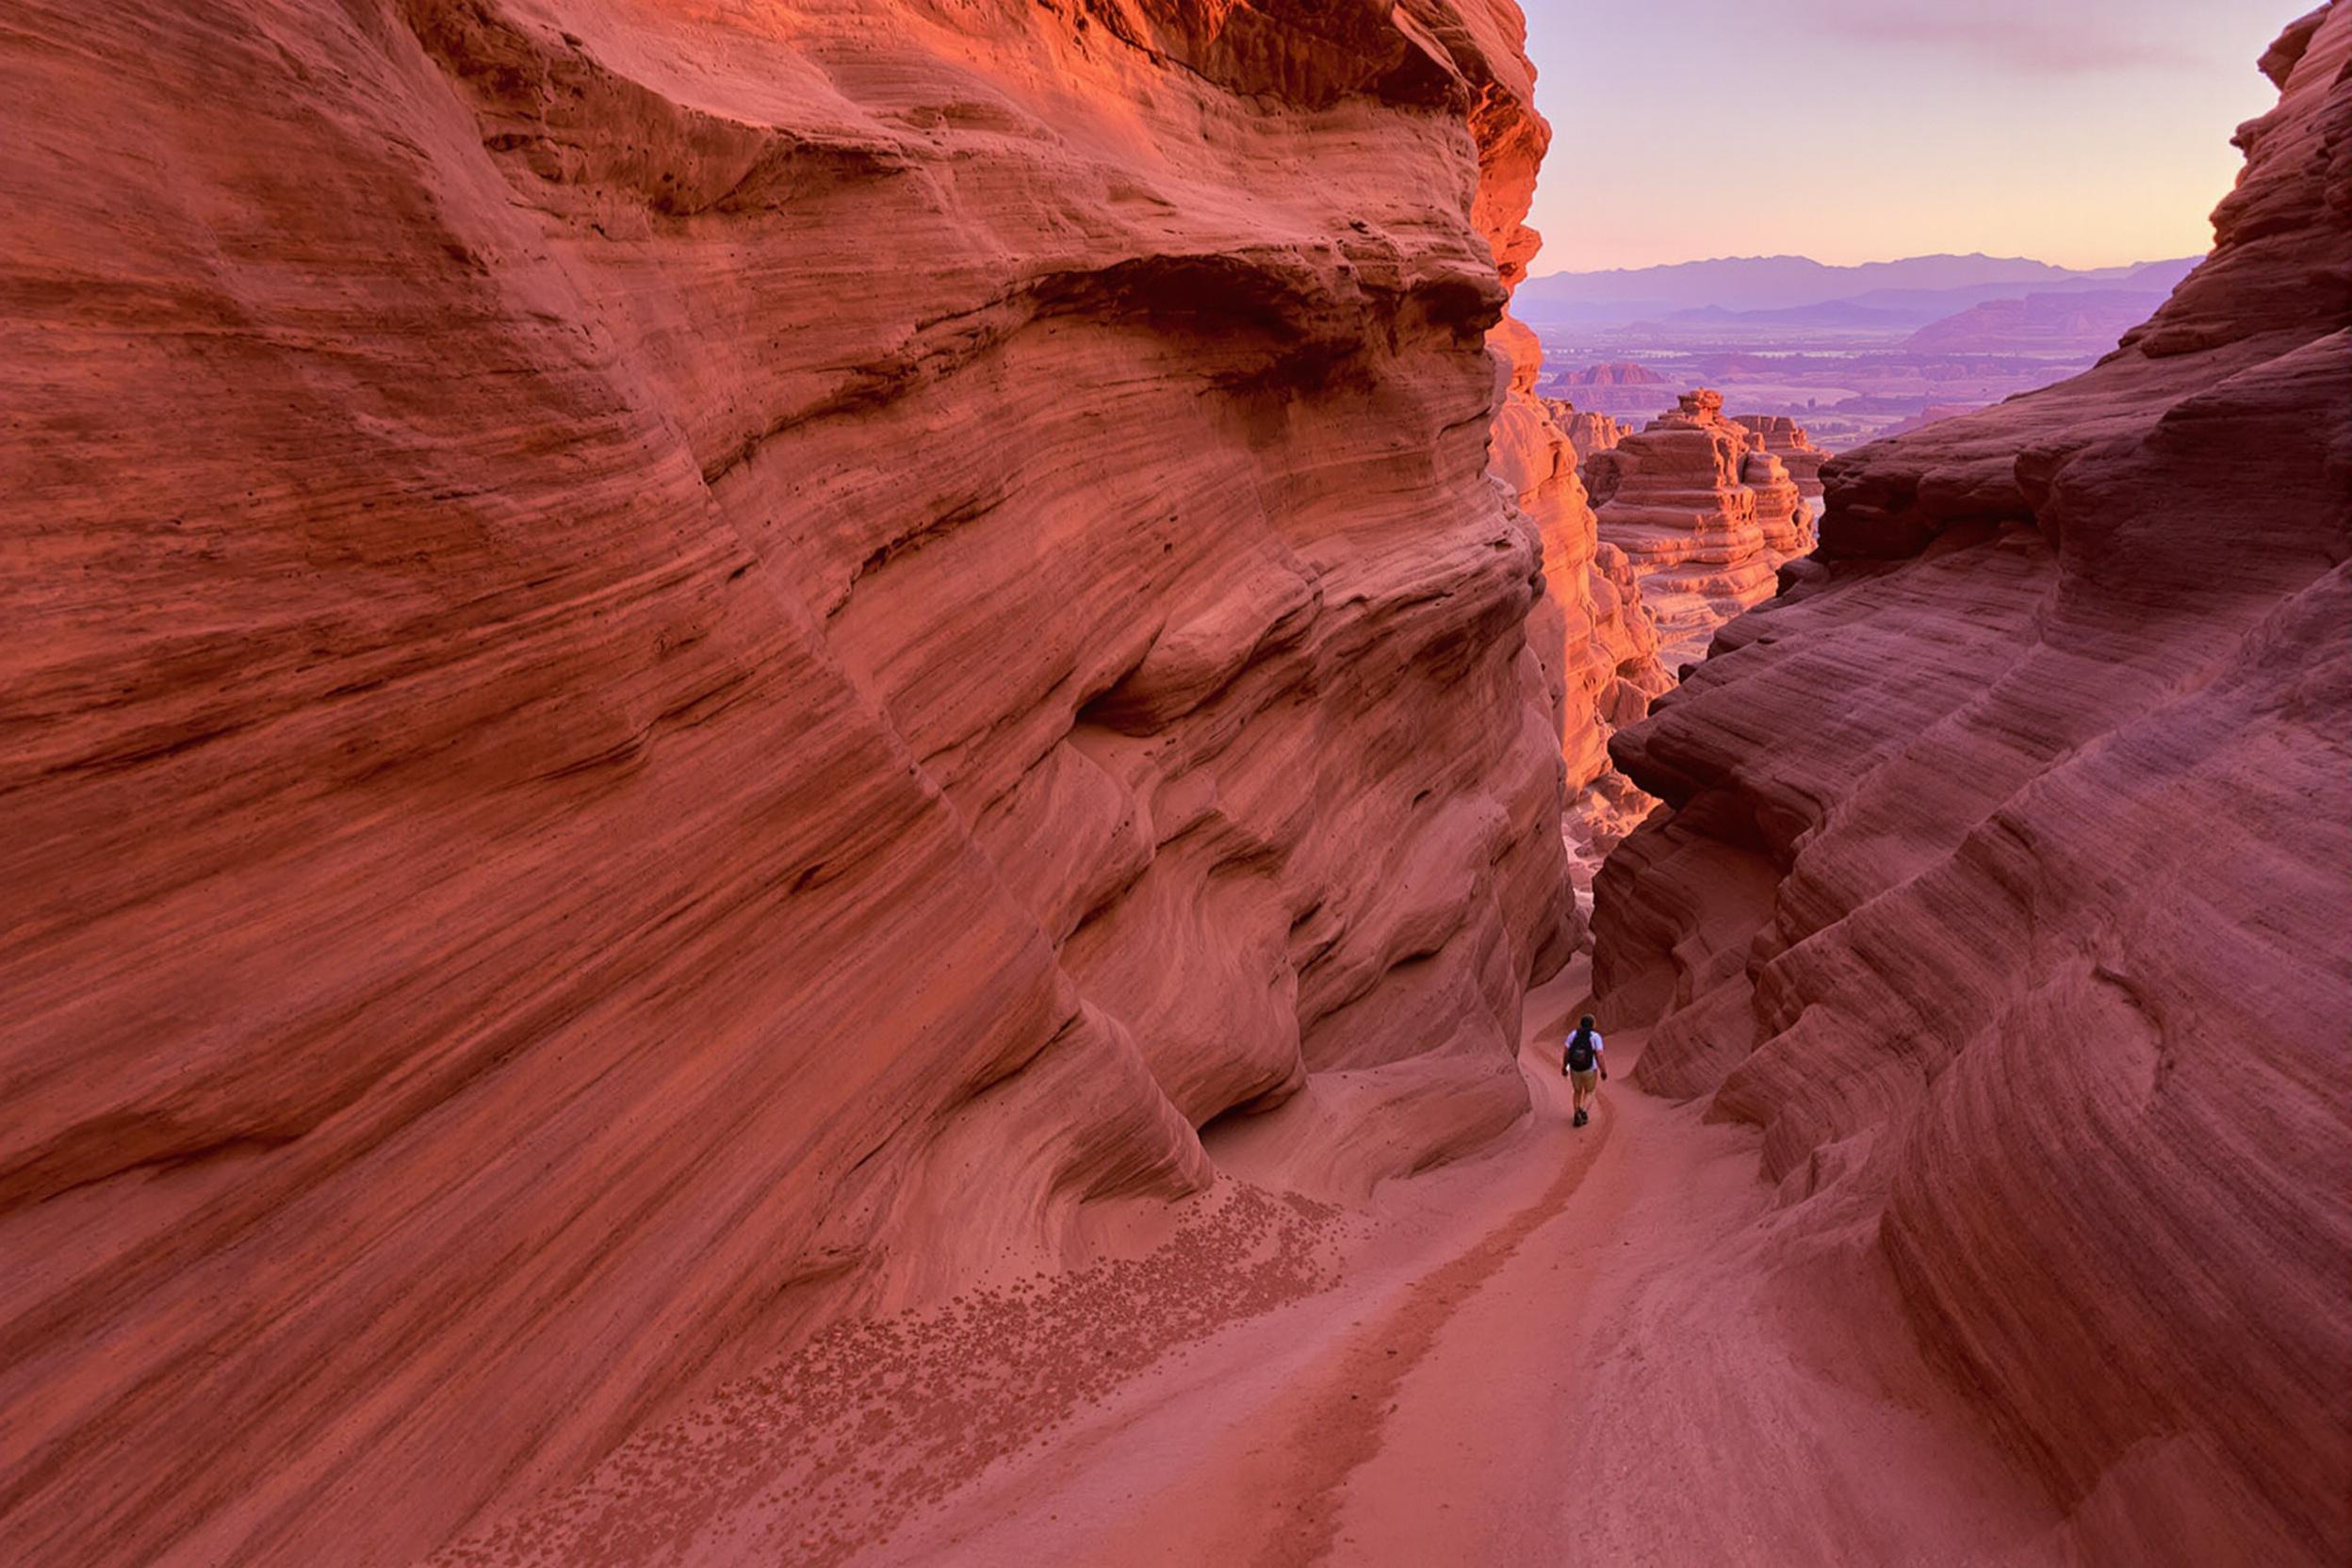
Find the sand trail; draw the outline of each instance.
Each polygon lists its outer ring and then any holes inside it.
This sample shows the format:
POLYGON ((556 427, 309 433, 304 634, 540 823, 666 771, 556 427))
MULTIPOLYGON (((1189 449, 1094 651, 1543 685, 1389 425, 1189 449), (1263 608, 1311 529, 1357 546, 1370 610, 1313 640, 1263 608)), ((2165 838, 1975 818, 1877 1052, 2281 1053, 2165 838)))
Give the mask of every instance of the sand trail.
POLYGON ((1627 1070, 1639 1038, 1624 1037, 1594 1122, 1575 1130, 1553 1051, 1581 976, 1576 972, 1530 999, 1527 1071, 1534 1112, 1482 1156, 1380 1188, 1352 1214, 1238 1182, 1151 1255, 969 1298, 919 1319, 857 1329, 704 1402, 673 1426, 629 1445, 581 1487, 443 1556, 448 1563, 969 1565, 1354 1564, 1887 1560, 2016 1565, 2033 1561, 2050 1525, 1886 1330, 1886 1302, 1851 1316, 1881 1324, 1875 1342, 1806 1315, 1827 1283, 1857 1304, 1885 1287, 1864 1233, 1788 1258, 1775 1240, 1775 1194, 1757 1176, 1756 1135, 1633 1091, 1627 1070))
POLYGON ((1919 1562, 2012 1567, 2057 1559, 2049 1508, 2018 1491, 1968 1417, 1925 1374, 1885 1303, 1866 1230, 1784 1258, 1775 1194, 1757 1175, 1756 1134, 1633 1091, 1627 1079, 1640 1037, 1624 1036, 1594 1122, 1575 1130, 1554 1054, 1575 976, 1531 998, 1523 1067, 1535 1092, 1535 1113, 1490 1155, 1382 1189, 1368 1207, 1369 1236, 1335 1288, 1233 1330, 1131 1385, 1047 1462, 968 1491, 874 1560, 890 1564, 1249 1565, 1427 1568, 1431 1564, 1919 1562))

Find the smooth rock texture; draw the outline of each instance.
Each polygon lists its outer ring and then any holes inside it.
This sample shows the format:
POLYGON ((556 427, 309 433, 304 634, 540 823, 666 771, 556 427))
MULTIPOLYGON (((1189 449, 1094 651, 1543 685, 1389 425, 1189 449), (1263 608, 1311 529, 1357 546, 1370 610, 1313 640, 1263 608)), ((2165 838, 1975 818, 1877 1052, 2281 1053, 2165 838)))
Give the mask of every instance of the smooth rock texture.
POLYGON ((1198 1193, 1216 1176, 1195 1130, 1320 1086, 1382 1106, 1381 1135, 1349 1146, 1356 1181, 1447 1158, 1521 1115, 1520 997, 1574 942, 1560 827, 1566 716, 1619 701, 1631 591, 1518 512, 1485 470, 1501 381, 1485 339, 1536 241, 1521 221, 1544 140, 1509 0, 1199 7, 1159 0, 656 7, 627 0, 226 0, 199 8, 28 0, 0 28, 0 788, 10 801, 0 1033, 0 1560, 27 1563, 397 1564, 580 1474, 656 1418, 849 1314, 936 1299, 993 1270, 1061 1266, 1112 1200, 1198 1193), (1586 625, 1539 649, 1529 629, 1555 548, 1586 625))
POLYGON ((1625 551, 1658 626, 1666 662, 1676 668, 1699 661, 1719 626, 1772 596, 1779 565, 1814 546, 1813 520, 1788 471, 1747 429, 1723 417, 1721 395, 1702 388, 1680 396, 1678 407, 1585 462, 1583 473, 1599 506, 1598 526, 1602 539, 1625 551))
POLYGON ((1791 416, 1783 415, 1738 415, 1730 417, 1756 436, 1762 450, 1780 460, 1801 495, 1809 499, 1821 498, 1824 494, 1820 475, 1821 466, 1831 455, 1815 446, 1805 429, 1791 416))
POLYGON ((2238 134, 2246 168, 2214 215, 2214 253, 2118 351, 2079 379, 1832 460, 1821 549, 1777 603, 1725 629, 1715 655, 1612 750, 1628 776, 1670 803, 1607 863, 1598 885, 1596 988, 1611 1026, 1657 1018, 1639 1081, 1758 1127, 1785 1206, 1779 1265, 1828 1342, 1885 1344, 1888 1314, 2062 1519, 2020 1561, 2342 1564, 2352 1550, 2352 1154, 2345 1043, 2352 1038, 2352 10, 2338 0, 2299 21, 2264 59, 2281 101, 2238 134))

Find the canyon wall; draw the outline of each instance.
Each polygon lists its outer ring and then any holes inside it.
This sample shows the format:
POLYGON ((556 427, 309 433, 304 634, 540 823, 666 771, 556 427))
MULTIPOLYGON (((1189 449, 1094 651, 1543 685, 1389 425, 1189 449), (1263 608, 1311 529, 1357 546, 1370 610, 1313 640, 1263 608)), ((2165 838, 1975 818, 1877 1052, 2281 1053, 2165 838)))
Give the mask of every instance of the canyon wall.
POLYGON ((1545 592, 1528 624, 1529 640, 1542 664, 1565 768, 1567 827, 1580 886, 1647 804, 1610 766, 1606 743, 1613 729, 1638 721, 1673 681, 1658 662, 1659 639, 1628 558, 1616 546, 1603 542, 1579 473, 1579 449, 1559 415, 1567 405, 1533 395, 1543 361, 1534 333, 1508 319, 1494 336, 1513 367, 1510 392, 1495 422, 1491 471, 1511 491, 1540 547, 1545 592))
POLYGON ((0 30, 0 393, 1 587, 7 939, 0 968, 0 1558, 12 1562, 398 1563, 580 1471, 645 1422, 841 1315, 934 1298, 984 1271, 1075 1256, 1105 1200, 1197 1193, 1215 1178, 1196 1129, 1322 1086, 1412 1110, 1360 1145, 1358 1180, 1446 1157, 1517 1118, 1520 998, 1575 940, 1560 837, 1563 746, 1595 768, 1582 715, 1624 711, 1624 585, 1512 500, 1567 492, 1575 472, 1485 473, 1503 378, 1484 341, 1535 242, 1521 221, 1544 141, 1510 0, 1198 6, 1163 1, 231 0, 192 8, 30 0, 0 30))
POLYGON ((1603 868, 1596 916, 1599 1006, 1612 1028, 1656 1019, 1639 1081, 1763 1129, 1764 1163, 1786 1205, 1772 1256, 1807 1288, 1794 1316, 1850 1348, 1881 1344, 1889 1319, 2055 1510, 2057 1533, 2017 1560, 2341 1563, 2352 1555, 2352 1148, 2345 1043, 2352 1038, 2352 11, 2338 0, 2296 23, 2262 60, 2281 100, 2237 134, 2246 167, 2215 215, 2213 253, 2117 351, 2079 379, 1830 462, 1820 558, 1790 568, 1782 599, 1723 630, 1711 659, 1612 749, 1627 775, 1670 803, 1603 868))

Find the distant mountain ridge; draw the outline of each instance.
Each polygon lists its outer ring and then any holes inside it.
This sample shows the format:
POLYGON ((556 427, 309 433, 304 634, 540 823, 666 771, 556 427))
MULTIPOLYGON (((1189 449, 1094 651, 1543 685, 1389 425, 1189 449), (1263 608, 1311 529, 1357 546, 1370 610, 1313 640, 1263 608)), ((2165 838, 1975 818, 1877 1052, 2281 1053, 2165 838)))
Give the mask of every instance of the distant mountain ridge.
POLYGON ((1835 267, 1802 256, 1720 258, 1642 269, 1555 273, 1529 279, 1516 292, 1513 310, 1524 318, 1604 326, 1650 319, 1695 323, 1746 319, 1758 323, 1919 326, 1995 299, 2058 291, 2125 288, 2163 295, 2201 257, 2095 269, 2067 269, 2028 258, 1946 254, 1835 267))
POLYGON ((1919 352, 1998 352, 2107 346, 2151 313, 2163 295, 2136 288, 2032 291, 2022 297, 1988 301, 1918 329, 1904 341, 1903 348, 1919 352))

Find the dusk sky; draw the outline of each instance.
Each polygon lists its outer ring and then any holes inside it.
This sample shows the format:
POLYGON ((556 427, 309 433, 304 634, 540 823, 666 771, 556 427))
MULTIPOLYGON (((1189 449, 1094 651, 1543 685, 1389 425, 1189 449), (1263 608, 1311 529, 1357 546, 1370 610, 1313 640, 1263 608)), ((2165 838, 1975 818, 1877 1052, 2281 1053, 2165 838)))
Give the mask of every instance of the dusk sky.
POLYGON ((2277 100, 2253 62, 2308 0, 1524 0, 1542 106, 1556 132, 1531 220, 1547 237, 1533 271, 1629 267, 1724 255, 1799 253, 1839 264, 1940 252, 2020 254, 2077 267, 2200 254, 2211 241, 2208 216, 2241 165, 2229 135, 2277 100))

